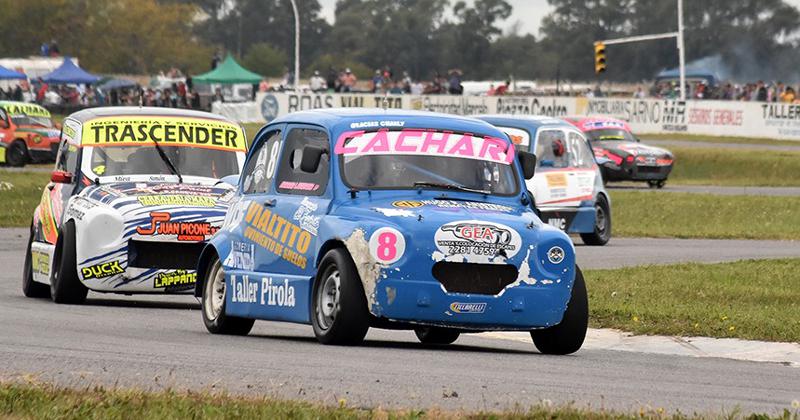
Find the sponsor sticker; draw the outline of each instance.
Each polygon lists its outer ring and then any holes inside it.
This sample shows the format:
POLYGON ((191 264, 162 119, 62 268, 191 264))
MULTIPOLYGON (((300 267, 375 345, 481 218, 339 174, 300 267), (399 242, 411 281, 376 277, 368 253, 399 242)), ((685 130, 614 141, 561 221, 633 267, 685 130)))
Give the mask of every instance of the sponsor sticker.
POLYGON ((167 212, 150 212, 151 221, 148 227, 137 226, 136 231, 139 235, 143 235, 147 236, 154 235, 177 235, 178 241, 204 241, 207 236, 211 236, 217 232, 219 227, 212 226, 209 222, 189 221, 171 222, 171 214, 167 212))
POLYGON ((231 301, 235 303, 247 303, 278 307, 295 307, 296 301, 294 286, 290 285, 288 279, 284 279, 283 282, 275 281, 270 277, 259 280, 252 280, 246 275, 242 276, 230 275, 232 288, 231 301))
POLYGON ((514 209, 508 206, 482 202, 443 200, 400 200, 392 202, 392 206, 400 208, 416 208, 424 206, 428 206, 446 209, 456 209, 460 208, 472 210, 503 212, 510 212, 514 209))
POLYGON ((545 175, 548 187, 552 188, 567 187, 567 178, 565 173, 558 172, 560 173, 549 173, 545 175))
POLYGON ((137 201, 144 206, 182 206, 205 207, 214 207, 216 203, 215 198, 204 196, 177 194, 168 194, 166 195, 145 195, 137 197, 137 201))
POLYGON ((39 274, 46 275, 50 275, 50 258, 48 253, 31 250, 31 261, 32 271, 39 274))
POLYGON ((121 261, 112 261, 110 262, 103 263, 81 268, 81 272, 84 280, 91 279, 99 279, 123 273, 125 271, 121 266, 121 261))
POLYGON ((46 109, 38 105, 32 104, 23 104, 8 104, 3 107, 9 115, 13 116, 20 115, 24 115, 34 117, 41 117, 50 118, 51 116, 50 112, 46 109))
POLYGON ((307 231, 313 235, 317 235, 320 221, 320 217, 313 214, 318 210, 318 204, 311 201, 308 197, 304 197, 300 204, 300 205, 293 215, 293 220, 299 224, 302 229, 307 231))
POLYGON ((564 261, 565 256, 565 252, 561 247, 557 246, 552 246, 547 252, 547 256, 549 261, 553 264, 559 264, 564 261))
POLYGON ((154 279, 154 288, 164 288, 168 291, 172 291, 185 290, 193 288, 196 282, 197 274, 188 272, 185 270, 177 270, 172 272, 158 273, 154 279))
POLYGON ((223 263, 224 266, 241 270, 254 271, 255 267, 255 245, 251 243, 245 243, 237 241, 231 241, 231 250, 228 256, 223 263))
POLYGON ((239 126, 225 121, 197 118, 161 117, 132 117, 109 117, 92 120, 86 123, 82 131, 81 144, 85 146, 103 147, 108 146, 127 146, 152 145, 153 141, 170 146, 185 146, 244 152, 246 148, 245 134, 239 126))
POLYGON ((510 258, 517 254, 521 247, 521 238, 519 233, 507 226, 497 223, 474 220, 466 220, 443 225, 435 232, 435 242, 438 249, 447 256, 458 255, 468 257, 474 256, 491 258, 497 256, 510 258))
POLYGON ((510 164, 516 156, 513 144, 500 138, 475 136, 469 133, 461 134, 449 132, 438 132, 433 130, 407 129, 396 131, 390 131, 386 129, 381 129, 376 132, 352 131, 343 133, 336 142, 335 153, 347 156, 388 155, 418 155, 451 157, 481 160, 503 164, 510 164))
POLYGON ((307 266, 307 258, 304 254, 308 251, 312 240, 312 234, 308 231, 293 223, 289 219, 285 218, 256 202, 250 202, 244 220, 246 224, 244 234, 245 238, 290 263, 302 269, 307 266))
POLYGON ((473 313, 484 313, 487 305, 486 303, 464 303, 454 302, 450 304, 450 308, 453 312, 458 313, 466 313, 464 314, 473 313))

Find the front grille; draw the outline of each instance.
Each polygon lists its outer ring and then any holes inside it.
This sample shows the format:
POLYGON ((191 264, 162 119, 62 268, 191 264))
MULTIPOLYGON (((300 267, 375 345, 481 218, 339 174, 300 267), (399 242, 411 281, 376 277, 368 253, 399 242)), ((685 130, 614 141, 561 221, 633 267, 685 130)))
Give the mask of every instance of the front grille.
POLYGON ((456 293, 495 295, 499 293, 507 286, 515 281, 519 273, 515 266, 506 264, 494 264, 462 263, 441 261, 434 264, 432 271, 433 276, 442 284, 447 292, 456 293))
POLYGON ((637 168, 639 173, 658 173, 662 170, 661 169, 660 167, 647 166, 640 166, 637 168))
POLYGON ((128 257, 129 267, 163 269, 196 269, 200 254, 205 246, 204 242, 181 243, 167 242, 155 242, 130 240, 128 248, 128 257))

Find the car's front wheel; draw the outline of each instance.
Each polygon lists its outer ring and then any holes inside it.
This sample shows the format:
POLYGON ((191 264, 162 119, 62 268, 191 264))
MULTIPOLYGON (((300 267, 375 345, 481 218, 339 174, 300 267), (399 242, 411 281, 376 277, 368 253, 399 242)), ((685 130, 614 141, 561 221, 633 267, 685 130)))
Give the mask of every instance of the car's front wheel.
POLYGON ((460 332, 454 329, 439 327, 419 327, 414 330, 417 337, 421 343, 435 345, 446 345, 451 344, 459 338, 460 332))
POLYGON ((201 311, 204 324, 208 331, 213 334, 238 335, 247 335, 251 330, 256 320, 225 315, 226 297, 227 287, 224 270, 218 257, 214 256, 209 264, 209 268, 206 273, 201 301, 202 310, 201 311))
POLYGON ((343 249, 333 249, 324 256, 313 287, 311 313, 312 323, 315 335, 318 341, 324 344, 347 345, 354 345, 362 342, 369 328, 369 314, 365 295, 362 284, 353 261, 349 254, 343 249))
POLYGON ((571 292, 571 296, 561 322, 553 327, 531 331, 532 340, 539 351, 545 354, 564 355, 574 353, 580 349, 584 341, 588 327, 588 298, 584 279, 581 271, 576 264, 575 280, 571 292))
POLYGON ((69 221, 63 225, 60 232, 54 255, 54 267, 51 277, 51 283, 50 292, 52 300, 57 303, 74 304, 79 304, 84 302, 88 293, 88 288, 78 279, 75 245, 75 227, 73 221, 69 221))
POLYGON ((648 183, 649 187, 655 189, 660 189, 664 187, 666 183, 666 180, 649 180, 648 183))
POLYGON ((24 296, 31 298, 45 298, 50 297, 50 288, 45 284, 35 282, 33 278, 32 263, 32 246, 34 233, 31 225, 30 233, 23 270, 22 288, 24 296))
POLYGON ((596 213, 594 231, 587 233, 581 233, 580 235, 583 241, 587 245, 601 246, 608 243, 611 237, 611 216, 610 207, 606 198, 602 195, 598 195, 595 204, 595 209, 596 213))
POLYGON ((28 155, 27 148, 24 142, 20 140, 16 140, 10 144, 6 152, 6 161, 9 166, 16 167, 21 167, 25 165, 28 160, 28 155))

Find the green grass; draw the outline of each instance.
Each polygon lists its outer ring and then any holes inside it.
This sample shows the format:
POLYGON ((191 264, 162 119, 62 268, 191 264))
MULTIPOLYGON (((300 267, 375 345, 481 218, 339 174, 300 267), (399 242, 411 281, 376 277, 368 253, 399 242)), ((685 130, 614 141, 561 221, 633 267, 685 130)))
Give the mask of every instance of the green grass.
POLYGON ((713 264, 685 264, 601 270, 586 270, 585 275, 589 297, 591 326, 598 328, 616 328, 638 334, 721 337, 790 342, 800 342, 800 269, 800 259, 760 260, 713 264))
POLYGON ((744 239, 773 239, 800 240, 800 197, 748 196, 731 196, 685 193, 661 193, 611 190, 612 206, 612 232, 615 237, 650 237, 744 239))
POLYGON ((41 199, 43 189, 49 180, 49 173, 43 172, 16 172, 0 169, 0 201, 3 205, 3 210, 0 214, 0 227, 26 227, 30 225, 33 212, 41 199))
POLYGON ((800 186, 800 152, 740 149, 688 148, 673 147, 669 148, 675 155, 675 165, 668 182, 679 184, 733 186, 800 186))
POLYGON ((800 146, 800 141, 745 137, 731 136, 714 136, 706 135, 684 134, 675 133, 677 134, 642 134, 638 136, 645 142, 649 140, 672 140, 717 143, 750 144, 755 145, 795 145, 800 146))
MULTIPOLYGON (((338 406, 332 407, 300 402, 285 401, 262 398, 249 398, 207 393, 180 393, 172 391, 153 393, 134 390, 107 390, 100 388, 80 390, 70 390, 46 385, 7 383, 0 385, 0 417, 14 418, 103 419, 101 420, 150 418, 273 419, 514 419, 615 420, 650 418, 667 419, 744 418, 745 414, 737 410, 729 413, 720 413, 714 417, 694 415, 668 414, 664 408, 644 406, 635 412, 629 413, 578 408, 572 405, 558 407, 545 403, 528 408, 521 407, 502 412, 477 412, 409 409, 405 410, 386 410, 379 408, 349 408, 345 400, 340 400, 338 406)), ((799 420, 798 407, 788 406, 781 416, 774 417, 764 414, 749 415, 749 418, 799 420)))

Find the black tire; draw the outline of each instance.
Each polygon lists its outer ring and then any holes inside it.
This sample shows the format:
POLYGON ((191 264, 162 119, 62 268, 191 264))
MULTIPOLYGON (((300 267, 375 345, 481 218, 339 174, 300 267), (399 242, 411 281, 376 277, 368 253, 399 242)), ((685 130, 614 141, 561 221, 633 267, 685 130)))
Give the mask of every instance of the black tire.
POLYGON ((234 335, 238 335, 242 336, 246 335, 252 330, 255 320, 251 319, 231 316, 225 314, 227 283, 224 278, 224 272, 218 257, 214 255, 209 263, 205 276, 202 296, 201 299, 201 310, 203 322, 208 331, 213 334, 234 335), (214 310, 212 302, 215 294, 218 299, 221 298, 221 305, 218 313, 214 310), (222 276, 222 284, 215 284, 214 279, 220 272, 222 276))
POLYGON ((419 327, 414 330, 417 337, 421 343, 433 345, 449 345, 456 341, 460 337, 460 332, 457 330, 441 327, 419 327))
POLYGON ((356 345, 362 342, 368 331, 370 316, 363 287, 352 258, 344 249, 337 248, 327 252, 321 262, 313 288, 310 314, 315 335, 318 341, 323 344, 340 345, 356 345))
POLYGON ((50 292, 52 300, 57 303, 72 304, 79 304, 84 302, 88 293, 86 286, 79 280, 77 270, 75 246, 75 229, 73 221, 69 221, 63 225, 59 234, 54 255, 54 268, 51 274, 51 279, 50 292))
POLYGON ((33 279, 32 266, 32 256, 33 228, 31 225, 29 240, 27 246, 25 261, 23 267, 22 288, 24 296, 31 298, 50 298, 50 288, 48 285, 36 282, 33 279))
POLYGON ((598 195, 595 205, 596 215, 594 231, 589 233, 581 233, 580 235, 583 241, 586 245, 599 246, 607 244, 611 237, 611 214, 608 202, 604 195, 598 195))
POLYGON ((21 167, 25 165, 28 160, 28 152, 24 142, 20 140, 16 140, 10 144, 6 152, 6 162, 9 166, 16 167, 21 167))
POLYGON ((532 340, 537 349, 543 354, 564 355, 573 353, 579 350, 583 344, 588 326, 588 319, 589 309, 585 282, 581 271, 576 264, 576 275, 568 305, 562 320, 559 324, 549 328, 531 331, 532 340))

